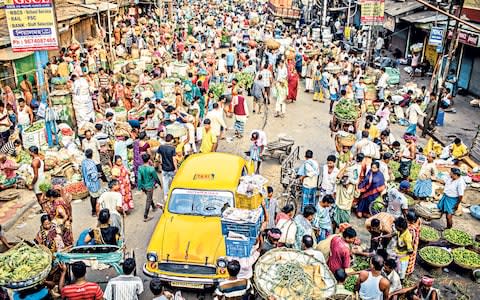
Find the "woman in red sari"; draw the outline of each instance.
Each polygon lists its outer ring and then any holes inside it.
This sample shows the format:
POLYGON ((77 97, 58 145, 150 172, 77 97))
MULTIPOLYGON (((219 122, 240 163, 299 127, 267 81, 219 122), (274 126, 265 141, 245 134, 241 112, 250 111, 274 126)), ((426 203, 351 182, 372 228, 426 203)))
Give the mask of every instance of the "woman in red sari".
POLYGON ((130 176, 129 172, 123 164, 122 158, 119 156, 115 156, 114 166, 111 171, 112 178, 118 180, 120 184, 120 192, 122 195, 123 200, 122 205, 124 212, 128 212, 134 208, 134 205, 131 191, 131 187, 130 176))
POLYGON ((287 78, 288 82, 288 90, 287 101, 291 101, 292 102, 296 101, 298 90, 298 88, 299 76, 294 67, 290 67, 289 70, 287 78))

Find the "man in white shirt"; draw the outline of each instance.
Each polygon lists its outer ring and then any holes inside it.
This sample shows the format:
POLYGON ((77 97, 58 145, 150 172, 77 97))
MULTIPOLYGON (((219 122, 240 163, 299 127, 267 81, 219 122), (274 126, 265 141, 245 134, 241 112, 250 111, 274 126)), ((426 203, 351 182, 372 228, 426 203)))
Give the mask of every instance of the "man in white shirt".
POLYGON ((218 103, 218 102, 214 103, 213 104, 213 109, 207 113, 206 117, 204 118, 209 119, 210 119, 211 123, 211 128, 212 134, 216 136, 218 138, 227 128, 224 118, 224 114, 223 109, 221 109, 218 103))
POLYGON ((132 275, 132 274, 136 268, 136 264, 134 258, 127 258, 123 263, 122 268, 124 274, 116 277, 109 280, 104 293, 104 299, 109 300, 139 300, 139 295, 143 293, 143 281, 137 276, 132 275))
POLYGON ((326 263, 325 258, 322 252, 313 248, 314 244, 315 244, 313 239, 312 236, 308 235, 304 235, 302 239, 302 246, 303 252, 309 255, 323 263, 326 263))
POLYGON ((416 129, 418 121, 419 115, 425 117, 426 115, 421 109, 419 105, 419 104, 423 100, 419 99, 415 99, 411 105, 407 108, 406 113, 408 117, 409 125, 407 128, 406 132, 412 134, 412 135, 416 135, 416 129))
POLYGON ((336 159, 335 155, 329 155, 327 158, 327 162, 323 167, 322 171, 321 192, 321 197, 322 197, 326 195, 334 195, 336 190, 336 184, 337 176, 339 172, 338 168, 335 167, 336 159))
POLYGON ((393 188, 388 191, 388 200, 387 213, 391 214, 396 218, 401 217, 405 217, 408 211, 408 201, 403 192, 407 192, 410 188, 410 184, 406 179, 400 183, 399 189, 393 188))
POLYGON ((383 66, 381 69, 381 75, 376 86, 376 87, 378 91, 378 97, 380 101, 384 101, 385 100, 385 96, 384 92, 385 90, 388 86, 388 82, 389 76, 386 72, 386 70, 383 66))
POLYGON ((444 180, 444 192, 437 206, 441 212, 446 214, 447 228, 452 228, 453 224, 453 216, 463 198, 464 193, 466 186, 465 182, 461 176, 461 170, 457 168, 452 168, 449 177, 444 180))
POLYGON ((286 82, 288 74, 288 70, 284 61, 282 61, 284 60, 280 61, 279 65, 276 72, 277 72, 276 76, 276 80, 280 82, 281 81, 285 80, 286 82))
POLYGON ((313 159, 313 151, 307 150, 305 154, 305 160, 302 166, 298 169, 298 174, 302 183, 302 193, 303 197, 302 202, 302 213, 304 207, 310 204, 316 207, 316 193, 318 184, 319 168, 318 162, 313 159))
POLYGON ((121 233, 122 231, 122 213, 123 215, 122 200, 123 200, 122 195, 120 192, 120 186, 118 180, 112 179, 108 184, 109 190, 101 194, 97 202, 96 208, 97 214, 103 209, 108 209, 110 213, 110 219, 112 224, 111 225, 118 228, 121 233))
POLYGON ((384 266, 382 270, 382 275, 387 278, 390 282, 390 286, 389 293, 391 297, 393 293, 402 289, 402 285, 399 274, 398 274, 396 270, 395 270, 397 266, 396 261, 395 259, 390 258, 385 261, 384 266))
POLYGON ((381 52, 382 47, 383 49, 384 43, 384 39, 380 36, 378 36, 376 40, 375 47, 375 57, 376 57, 380 56, 381 52))

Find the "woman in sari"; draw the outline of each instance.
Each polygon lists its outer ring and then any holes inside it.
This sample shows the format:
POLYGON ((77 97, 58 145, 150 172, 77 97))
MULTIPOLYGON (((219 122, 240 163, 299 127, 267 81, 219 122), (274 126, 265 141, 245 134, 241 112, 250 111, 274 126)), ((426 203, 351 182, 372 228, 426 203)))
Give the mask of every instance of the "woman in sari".
POLYGON ((291 101, 292 102, 296 101, 298 90, 299 75, 298 74, 294 67, 292 66, 289 72, 287 77, 288 83, 288 90, 287 101, 291 101))
POLYGON ((72 222, 72 212, 71 205, 64 200, 59 191, 51 189, 46 192, 46 196, 50 204, 50 210, 48 214, 53 223, 56 227, 60 233, 63 242, 65 246, 69 246, 73 245, 73 238, 71 222, 72 222))
MULTIPOLYGON (((150 146, 148 142, 148 138, 145 132, 143 131, 139 133, 139 134, 133 145, 133 170, 135 178, 136 180, 138 175, 139 174, 137 174, 139 166, 143 165, 142 154, 146 153, 150 154, 150 146)), ((137 182, 137 180, 134 181, 137 182)))
POLYGON ((414 211, 409 211, 407 214, 406 218, 408 223, 408 231, 409 229, 411 236, 412 234, 412 239, 413 253, 410 254, 407 268, 406 273, 407 276, 413 273, 415 267, 418 248, 419 246, 419 240, 421 225, 421 223, 418 217, 414 211))
POLYGON ((129 177, 130 177, 129 172, 126 168, 123 163, 122 157, 117 155, 114 159, 114 165, 111 171, 112 178, 118 180, 120 184, 120 191, 123 200, 122 207, 125 212, 128 212, 134 208, 134 205, 131 190, 131 185, 129 177))
POLYGON ((52 253, 54 253, 65 248, 62 238, 56 225, 52 222, 50 216, 47 214, 43 214, 40 219, 41 223, 40 229, 35 238, 35 242, 40 245, 47 247, 52 253))
POLYGON ((360 196, 357 209, 357 218, 368 217, 370 216, 369 209, 370 204, 377 199, 386 188, 385 184, 385 180, 383 175, 379 168, 379 161, 373 161, 370 169, 363 180, 360 182, 359 186, 360 196))

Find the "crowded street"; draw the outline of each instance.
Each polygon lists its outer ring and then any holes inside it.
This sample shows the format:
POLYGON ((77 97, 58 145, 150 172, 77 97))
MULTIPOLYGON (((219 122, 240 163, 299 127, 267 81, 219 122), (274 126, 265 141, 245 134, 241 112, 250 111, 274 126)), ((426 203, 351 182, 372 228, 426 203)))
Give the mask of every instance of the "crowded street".
POLYGON ((468 25, 476 33, 476 23, 460 19, 458 11, 468 14, 475 9, 463 2, 444 6, 409 0, 403 5, 393 0, 301 2, 283 1, 161 1, 157 3, 57 2, 40 3, 7 2, 0 16, 8 22, 0 53, 5 63, 0 76, 0 299, 145 300, 222 299, 386 299, 477 299, 480 279, 480 101, 477 97, 475 59, 461 34, 468 25), (400 30, 400 19, 415 24, 400 30), (406 44, 400 39, 408 28, 406 44))

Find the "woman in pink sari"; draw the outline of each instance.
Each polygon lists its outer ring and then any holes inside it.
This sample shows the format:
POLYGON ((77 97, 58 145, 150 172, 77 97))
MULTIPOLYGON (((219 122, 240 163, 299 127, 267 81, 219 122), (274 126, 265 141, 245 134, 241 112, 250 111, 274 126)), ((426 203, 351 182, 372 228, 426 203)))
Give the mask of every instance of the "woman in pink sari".
POLYGON ((298 88, 299 76, 294 67, 290 67, 287 78, 288 82, 288 90, 287 101, 293 102, 296 101, 298 90, 298 88))
POLYGON ((123 159, 119 156, 115 156, 114 165, 111 171, 112 178, 118 180, 120 184, 120 192, 122 195, 123 200, 122 204, 123 210, 127 213, 134 208, 134 205, 131 190, 131 183, 129 178, 130 176, 129 172, 123 164, 123 159))

